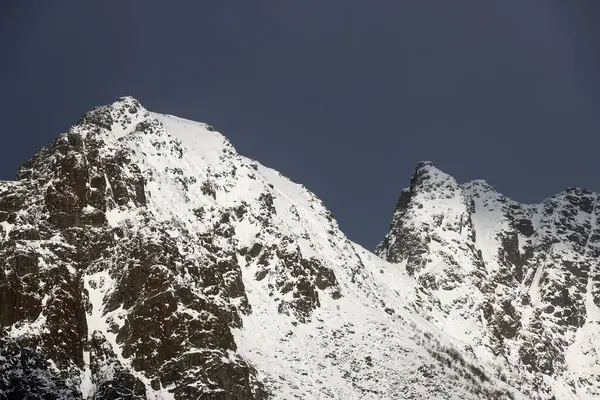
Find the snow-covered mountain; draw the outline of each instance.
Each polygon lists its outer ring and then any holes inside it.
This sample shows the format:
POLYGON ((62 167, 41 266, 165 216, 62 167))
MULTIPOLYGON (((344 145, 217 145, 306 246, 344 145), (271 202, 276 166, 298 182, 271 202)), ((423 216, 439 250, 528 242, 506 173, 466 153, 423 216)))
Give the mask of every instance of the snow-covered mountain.
POLYGON ((408 188, 403 191, 395 210, 390 230, 376 251, 381 257, 402 267, 432 295, 445 316, 434 323, 447 334, 466 343, 481 358, 500 362, 503 373, 511 384, 526 389, 527 396, 562 399, 600 398, 600 360, 597 348, 600 343, 600 268, 600 210, 597 206, 599 195, 587 190, 570 188, 536 205, 526 205, 515 202, 498 193, 486 182, 478 180, 461 185, 427 161, 418 165, 408 188))
POLYGON ((313 193, 276 172, 238 154, 227 139, 206 124, 146 111, 136 100, 128 97, 94 110, 23 165, 16 181, 0 183, 0 398, 171 399, 589 399, 600 397, 600 359, 597 350, 600 316, 600 275, 597 268, 600 251, 600 217, 596 211, 597 194, 572 188, 537 205, 523 205, 507 199, 481 180, 461 185, 429 163, 420 163, 398 202, 389 232, 374 254, 351 242, 340 230, 331 213, 313 193))

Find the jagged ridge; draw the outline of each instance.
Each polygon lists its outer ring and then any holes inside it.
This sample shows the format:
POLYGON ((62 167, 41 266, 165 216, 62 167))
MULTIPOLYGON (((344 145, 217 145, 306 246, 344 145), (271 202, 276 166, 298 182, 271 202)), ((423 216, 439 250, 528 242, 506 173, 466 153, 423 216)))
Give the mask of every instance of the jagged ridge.
POLYGON ((600 278, 597 267, 600 254, 600 218, 596 210, 599 195, 584 189, 570 188, 535 205, 524 205, 506 198, 484 181, 479 180, 460 185, 453 178, 426 162, 417 166, 409 188, 404 190, 396 208, 390 230, 375 252, 392 262, 402 263, 410 274, 439 299, 447 320, 453 321, 454 328, 448 327, 445 331, 463 338, 478 352, 489 353, 505 362, 503 367, 532 386, 531 396, 542 393, 559 398, 594 398, 600 395, 600 360, 593 344, 599 337, 600 278))

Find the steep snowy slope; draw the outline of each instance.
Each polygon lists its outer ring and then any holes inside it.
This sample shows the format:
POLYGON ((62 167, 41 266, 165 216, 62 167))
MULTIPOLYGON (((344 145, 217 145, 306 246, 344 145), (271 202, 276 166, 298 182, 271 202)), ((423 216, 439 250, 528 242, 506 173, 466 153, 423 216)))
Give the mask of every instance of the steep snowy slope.
POLYGON ((461 185, 427 161, 418 165, 409 188, 404 190, 397 205, 390 230, 376 252, 393 263, 405 263, 407 271, 439 300, 444 316, 434 323, 446 332, 465 341, 481 359, 494 359, 502 365, 509 383, 520 386, 529 398, 590 399, 600 398, 600 360, 597 350, 600 328, 598 320, 600 300, 600 277, 598 270, 600 251, 600 218, 596 209, 599 195, 583 189, 569 189, 536 205, 525 205, 515 202, 496 192, 490 185, 480 180, 461 185))
POLYGON ((399 202, 390 233, 378 251, 387 262, 348 240, 322 202, 304 187, 239 154, 225 138, 208 125, 146 111, 136 100, 124 97, 113 104, 90 111, 77 124, 22 165, 16 182, 0 182, 0 398, 28 394, 33 398, 140 399, 405 399, 425 398, 462 399, 549 398, 558 381, 574 385, 578 396, 596 390, 594 341, 597 335, 592 280, 597 239, 594 211, 577 213, 586 235, 580 255, 560 260, 589 264, 586 275, 577 276, 584 303, 554 305, 562 317, 538 316, 553 301, 554 285, 564 289, 570 280, 546 257, 543 271, 536 269, 544 249, 575 254, 569 226, 560 231, 562 212, 572 212, 567 202, 585 195, 572 192, 547 203, 554 211, 525 206, 512 210, 512 203, 478 183, 463 187, 426 163, 418 169, 412 185, 399 202), (553 357, 551 373, 544 355, 564 354, 564 362, 553 357), (549 350, 545 354, 533 347, 541 338, 549 350), (555 228, 557 242, 541 234, 555 228), (568 359, 581 360, 578 371, 568 359), (514 303, 522 298, 529 299, 525 306, 514 303), (590 318, 579 318, 582 308, 590 318))

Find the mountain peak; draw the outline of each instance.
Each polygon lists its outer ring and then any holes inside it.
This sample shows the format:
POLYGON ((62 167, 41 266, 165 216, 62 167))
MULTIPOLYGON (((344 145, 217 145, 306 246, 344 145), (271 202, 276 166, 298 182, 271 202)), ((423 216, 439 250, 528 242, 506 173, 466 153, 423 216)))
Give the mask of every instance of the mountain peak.
POLYGON ((421 161, 416 164, 413 175, 426 175, 426 174, 446 176, 451 177, 440 169, 436 167, 432 161, 421 161))
POLYGON ((476 179, 465 183, 461 185, 466 192, 473 196, 480 196, 487 193, 497 193, 497 190, 490 184, 486 180, 482 179, 476 179))
POLYGON ((598 352, 589 353, 600 336, 597 322, 600 318, 600 286, 598 277, 600 249, 600 214, 596 205, 600 199, 591 191, 579 188, 569 188, 533 206, 516 202, 498 192, 482 178, 458 185, 454 179, 436 168, 429 162, 418 163, 409 190, 403 190, 394 213, 390 229, 375 252, 380 256, 403 267, 440 300, 443 309, 457 324, 446 328, 457 332, 457 337, 468 337, 518 369, 525 382, 545 381, 544 385, 535 385, 528 398, 572 398, 591 399, 600 396, 598 382, 589 385, 578 383, 589 379, 600 366, 598 352), (560 389, 565 383, 572 388, 567 396, 560 389))
POLYGON ((600 252, 597 198, 564 195, 540 207, 523 207, 500 196, 472 196, 468 189, 488 187, 477 181, 462 185, 428 161, 418 163, 408 188, 401 192, 389 233, 374 255, 348 239, 320 200, 306 188, 237 153, 225 138, 205 124, 147 111, 135 98, 126 95, 109 105, 96 108, 23 165, 18 182, 0 182, 0 373, 0 398, 15 395, 46 398, 160 400, 193 398, 273 400, 305 398, 381 399, 385 398, 512 399, 547 399, 574 392, 573 398, 598 398, 598 382, 593 374, 599 363, 596 348, 600 310, 597 260, 600 252), (52 384, 40 388, 39 379, 52 384))
POLYGON ((115 100, 116 101, 112 103, 114 104, 119 102, 136 103, 140 106, 140 102, 134 97, 130 95, 123 95, 125 96, 121 96, 115 100))
POLYGON ((69 131, 70 134, 79 135, 86 135, 91 132, 96 132, 100 130, 104 132, 105 136, 113 139, 117 139, 133 132, 139 123, 149 118, 150 114, 141 104, 138 100, 130 96, 125 96, 119 98, 111 104, 97 107, 86 113, 69 131))
POLYGON ((430 161, 422 161, 417 164, 410 182, 410 191, 413 193, 421 193, 426 194, 427 197, 437 197, 441 192, 448 191, 454 192, 459 189, 459 185, 453 177, 434 166, 434 164, 430 161))
POLYGON ((419 169, 429 167, 433 167, 434 165, 432 161, 424 160, 420 161, 416 164, 416 169, 419 169))

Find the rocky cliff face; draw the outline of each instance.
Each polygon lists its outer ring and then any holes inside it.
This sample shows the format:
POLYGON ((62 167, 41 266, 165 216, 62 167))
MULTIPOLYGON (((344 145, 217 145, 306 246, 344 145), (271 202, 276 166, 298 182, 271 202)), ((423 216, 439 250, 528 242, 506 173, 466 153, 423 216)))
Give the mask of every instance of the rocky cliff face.
POLYGON ((462 327, 456 334, 468 339, 477 351, 490 354, 505 362, 503 368, 516 378, 513 384, 532 387, 526 394, 560 398, 594 398, 600 396, 600 364, 594 343, 599 339, 600 300, 598 268, 600 252, 600 214, 596 209, 599 195, 586 190, 571 188, 536 205, 524 205, 511 200, 500 194, 484 181, 475 181, 460 185, 451 177, 435 168, 431 163, 422 163, 417 166, 409 187, 403 191, 396 208, 390 230, 376 252, 391 262, 399 263, 438 299, 446 320, 438 322, 443 325, 452 320, 462 327))
MULTIPOLYGON (((175 394, 182 398, 195 397, 206 388, 226 388, 230 396, 262 398, 261 388, 254 378, 254 370, 234 353, 236 347, 230 328, 240 324, 240 314, 249 311, 236 255, 229 249, 214 246, 213 242, 226 237, 224 225, 213 226, 214 234, 198 235, 181 221, 157 218, 149 203, 147 186, 154 178, 146 165, 133 161, 137 155, 149 162, 163 151, 177 161, 186 155, 180 144, 133 99, 126 98, 108 107, 101 107, 87 114, 69 131, 24 164, 16 182, 4 183, 0 190, 0 227, 2 268, 0 272, 0 320, 11 342, 23 348, 32 348, 38 358, 50 361, 50 369, 70 387, 78 387, 85 398, 146 398, 146 387, 159 393, 166 387, 176 385, 175 394), (127 141, 150 142, 145 154, 138 154, 126 145, 127 141)), ((186 185, 185 176, 166 166, 159 173, 173 175, 181 185, 186 185)))
POLYGON ((571 189, 537 206, 525 206, 508 200, 481 181, 460 185, 428 163, 421 164, 398 202, 390 232, 377 250, 382 259, 348 240, 321 201, 305 188, 240 155, 224 137, 208 125, 147 111, 134 99, 128 97, 87 113, 78 123, 25 163, 14 182, 0 182, 0 398, 117 399, 251 399, 332 398, 355 399, 446 398, 450 399, 557 398, 592 398, 598 394, 598 358, 594 344, 598 337, 598 231, 595 193, 571 189))

